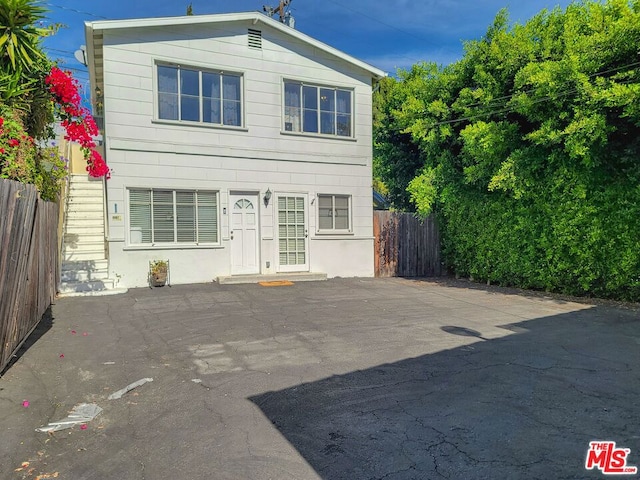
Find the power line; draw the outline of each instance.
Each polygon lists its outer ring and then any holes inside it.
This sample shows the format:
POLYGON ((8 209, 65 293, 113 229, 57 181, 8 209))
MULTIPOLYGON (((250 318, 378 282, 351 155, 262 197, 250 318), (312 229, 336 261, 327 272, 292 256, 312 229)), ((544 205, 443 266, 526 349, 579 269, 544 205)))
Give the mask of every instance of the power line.
MULTIPOLYGON (((491 105, 491 101, 487 106, 494 108, 506 107, 501 109, 477 114, 471 116, 437 122, 430 125, 432 127, 463 122, 498 114, 512 112, 517 109, 517 106, 508 107, 507 108, 508 101, 498 105, 491 105)), ((578 92, 577 87, 557 93, 546 95, 538 99, 532 101, 532 105, 545 102, 554 99, 567 96, 578 92)), ((591 78, 615 72, 625 68, 639 66, 640 62, 635 62, 604 71, 597 72, 586 77, 591 78)), ((530 89, 525 91, 515 92, 515 93, 494 99, 494 100, 505 99, 510 99, 516 95, 531 93, 535 89, 530 89)), ((483 105, 481 101, 476 103, 462 106, 466 108, 483 105)), ((631 81, 625 82, 618 82, 618 84, 629 84, 631 81)), ((622 73, 630 72, 634 69, 632 68, 622 73)))
POLYGON ((387 27, 414 38, 421 41, 426 42, 434 46, 436 45, 432 42, 424 37, 419 36, 407 31, 401 29, 393 25, 389 24, 369 15, 352 8, 346 5, 340 3, 334 0, 327 0, 330 2, 342 8, 344 8, 353 12, 383 25, 387 27))
POLYGON ((97 18, 108 20, 108 18, 103 16, 99 15, 89 12, 79 10, 54 4, 50 3, 46 3, 45 5, 50 7, 57 8, 63 10, 69 11, 80 14, 84 15, 88 15, 97 18))
MULTIPOLYGON (((496 115, 503 113, 509 113, 514 111, 518 108, 517 104, 500 110, 496 110, 482 113, 471 116, 438 122, 429 125, 431 128, 443 125, 459 123, 489 116, 496 115)), ((537 104, 563 97, 565 97, 578 92, 577 87, 569 90, 552 95, 547 95, 532 101, 531 104, 537 104)), ((631 83, 633 81, 630 80, 626 82, 618 82, 618 84, 622 85, 631 83)), ((521 93, 530 93, 528 92, 518 92, 521 93)))
POLYGON ((54 52, 65 53, 74 54, 75 52, 68 50, 63 50, 52 48, 45 46, 44 49, 54 52))
MULTIPOLYGON (((517 95, 524 93, 529 93, 535 90, 532 87, 531 89, 515 92, 511 94, 494 98, 487 103, 479 102, 463 105, 467 108, 477 106, 491 106, 492 104, 501 100, 508 100, 517 95)), ((605 75, 611 73, 616 72, 623 69, 631 67, 640 66, 640 61, 638 61, 604 71, 594 73, 586 76, 590 79, 597 76, 605 75)), ((504 105, 508 102, 498 102, 504 105)))

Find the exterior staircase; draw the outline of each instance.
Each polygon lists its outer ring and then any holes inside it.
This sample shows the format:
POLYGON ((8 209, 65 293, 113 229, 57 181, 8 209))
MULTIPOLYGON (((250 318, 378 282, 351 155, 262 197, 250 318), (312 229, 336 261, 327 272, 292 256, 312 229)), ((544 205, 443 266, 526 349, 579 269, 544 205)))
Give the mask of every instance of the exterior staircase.
POLYGON ((85 174, 80 175, 70 175, 69 182, 69 190, 67 195, 65 220, 63 228, 63 257, 59 290, 60 296, 93 295, 122 293, 127 290, 116 288, 116 283, 109 277, 108 264, 105 247, 104 185, 102 180, 92 180, 85 174))

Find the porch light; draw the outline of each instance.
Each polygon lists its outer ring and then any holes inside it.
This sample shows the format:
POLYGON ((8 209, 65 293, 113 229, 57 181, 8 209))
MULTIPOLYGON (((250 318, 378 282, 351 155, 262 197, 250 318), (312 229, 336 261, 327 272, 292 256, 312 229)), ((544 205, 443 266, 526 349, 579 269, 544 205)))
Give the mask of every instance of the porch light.
POLYGON ((263 199, 264 201, 265 207, 268 206, 270 200, 272 195, 271 191, 268 188, 267 191, 266 191, 263 199))

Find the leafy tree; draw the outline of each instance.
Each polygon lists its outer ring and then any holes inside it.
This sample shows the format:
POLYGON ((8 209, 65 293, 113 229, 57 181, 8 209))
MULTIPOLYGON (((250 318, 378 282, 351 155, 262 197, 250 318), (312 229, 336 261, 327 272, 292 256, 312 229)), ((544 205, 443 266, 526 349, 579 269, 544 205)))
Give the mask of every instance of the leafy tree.
POLYGON ((435 209, 442 225, 445 257, 450 268, 460 274, 504 284, 567 292, 640 300, 640 65, 640 0, 611 0, 604 2, 587 1, 540 13, 523 25, 509 25, 507 11, 501 11, 482 39, 465 43, 465 56, 457 63, 441 68, 423 63, 402 74, 380 101, 385 116, 375 135, 385 181, 396 192, 392 199, 404 207, 408 196, 422 215, 435 209))

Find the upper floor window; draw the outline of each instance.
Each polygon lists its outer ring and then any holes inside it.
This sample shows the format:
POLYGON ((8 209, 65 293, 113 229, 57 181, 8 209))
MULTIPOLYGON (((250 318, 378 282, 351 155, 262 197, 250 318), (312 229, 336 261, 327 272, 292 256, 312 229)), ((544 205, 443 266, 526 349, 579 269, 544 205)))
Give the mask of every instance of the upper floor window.
POLYGON ((242 126, 242 103, 241 86, 242 76, 238 74, 202 70, 194 68, 171 65, 157 65, 158 102, 158 119, 195 122, 208 124, 234 126, 242 126))
POLYGON ((300 132, 349 137, 353 137, 352 90, 304 84, 300 82, 284 81, 284 131, 300 132))

